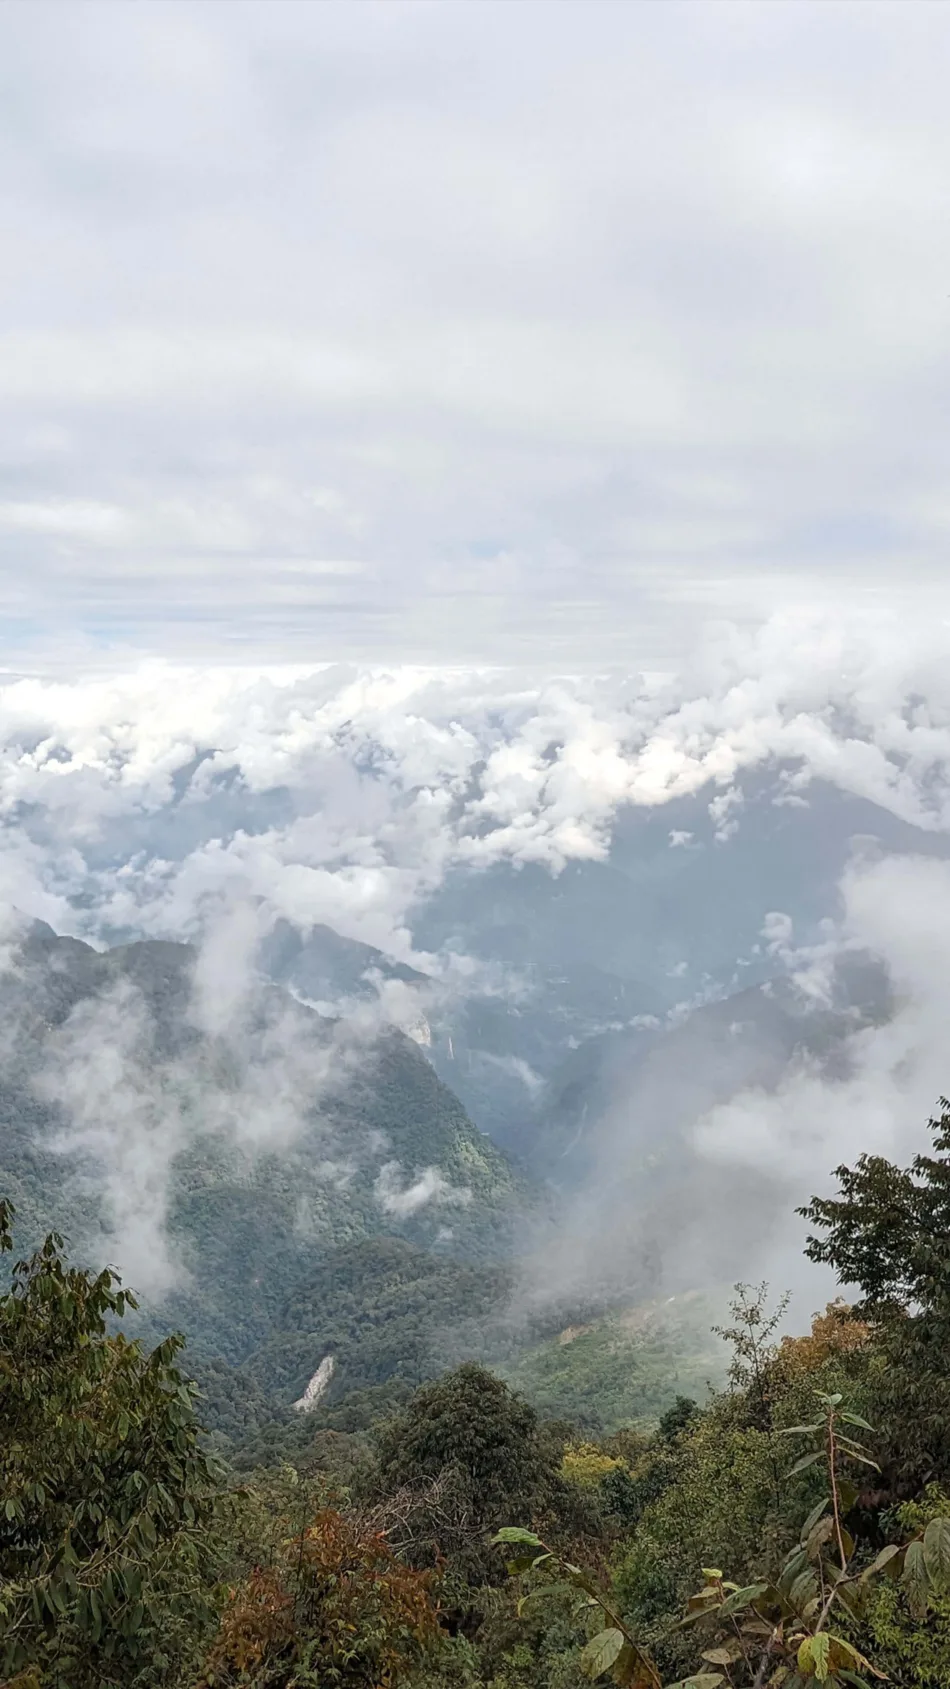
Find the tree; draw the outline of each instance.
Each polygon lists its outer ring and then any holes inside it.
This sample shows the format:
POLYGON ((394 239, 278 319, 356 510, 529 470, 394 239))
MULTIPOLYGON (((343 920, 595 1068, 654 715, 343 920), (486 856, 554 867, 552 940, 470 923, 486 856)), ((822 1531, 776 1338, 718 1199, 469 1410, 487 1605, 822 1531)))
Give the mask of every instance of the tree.
MULTIPOLYGON (((61 1237, 53 1232, 31 1259, 18 1261, 0 1303, 0 1673, 5 1679, 33 1667, 46 1689, 99 1689, 113 1685, 179 1683, 183 1655, 212 1620, 209 1528, 217 1508, 217 1476, 201 1449, 193 1392, 174 1365, 182 1339, 170 1338, 148 1354, 109 1326, 136 1304, 109 1269, 95 1276, 66 1265, 61 1237)), ((0 1201, 0 1251, 11 1251, 12 1207, 0 1201)))
POLYGON ((432 1564, 447 1555, 471 1585, 497 1580, 502 1564, 489 1548, 486 1538, 517 1508, 522 1517, 549 1520, 560 1511, 580 1506, 559 1474, 562 1447, 547 1437, 534 1409, 491 1372, 471 1362, 418 1389, 404 1413, 382 1428, 378 1441, 378 1464, 372 1482, 384 1495, 403 1490, 416 1491, 421 1501, 413 1554, 418 1564, 432 1564), (426 1499, 438 1483, 438 1514, 428 1518, 426 1499))
MULTIPOLYGON (((810 1445, 787 1474, 820 1469, 825 1490, 809 1513, 776 1575, 745 1584, 726 1580, 718 1567, 703 1566, 701 1587, 690 1597, 681 1628, 699 1626, 696 1669, 665 1689, 761 1689, 765 1684, 804 1689, 813 1681, 833 1689, 869 1689, 868 1678, 885 1675, 867 1659, 862 1647, 869 1597, 882 1574, 897 1580, 911 1615, 920 1622, 950 1589, 950 1518, 932 1516, 907 1543, 889 1543, 872 1559, 861 1555, 843 1520, 858 1494, 847 1470, 876 1464, 854 1430, 873 1432, 867 1421, 842 1405, 842 1395, 815 1391, 820 1408, 814 1422, 782 1428, 784 1436, 805 1437, 810 1445)), ((508 1568, 514 1576, 541 1574, 545 1593, 552 1575, 580 1591, 594 1628, 578 1663, 592 1680, 609 1676, 620 1689, 662 1689, 662 1676, 642 1638, 594 1577, 526 1528, 505 1527, 495 1539, 514 1553, 508 1568)), ((518 1607, 522 1611, 535 1595, 530 1584, 518 1607)))
POLYGON ((472 1362, 418 1389, 405 1412, 383 1429, 379 1441, 379 1472, 387 1488, 438 1477, 449 1468, 462 1476, 476 1518, 487 1528, 507 1512, 516 1496, 519 1505, 533 1507, 549 1487, 556 1470, 554 1454, 542 1436, 536 1411, 490 1371, 472 1362))
POLYGON ((201 1681, 203 1689, 228 1689, 239 1684, 253 1689, 384 1689, 400 1680, 439 1642, 438 1614, 430 1595, 431 1575, 411 1570, 396 1557, 381 1533, 364 1530, 332 1508, 322 1508, 297 1533, 286 1536, 272 1564, 256 1568, 232 1593, 201 1681))
POLYGON ((879 1381, 879 1417, 887 1448, 884 1463, 895 1491, 904 1496, 929 1481, 945 1481, 950 1474, 950 1225, 950 1102, 942 1097, 940 1117, 929 1122, 935 1154, 916 1156, 908 1169, 901 1169, 879 1156, 860 1156, 854 1168, 838 1167, 839 1196, 815 1199, 799 1212, 823 1233, 809 1237, 805 1253, 814 1261, 833 1266, 843 1284, 859 1286, 863 1295, 854 1312, 878 1331, 887 1360, 879 1381))

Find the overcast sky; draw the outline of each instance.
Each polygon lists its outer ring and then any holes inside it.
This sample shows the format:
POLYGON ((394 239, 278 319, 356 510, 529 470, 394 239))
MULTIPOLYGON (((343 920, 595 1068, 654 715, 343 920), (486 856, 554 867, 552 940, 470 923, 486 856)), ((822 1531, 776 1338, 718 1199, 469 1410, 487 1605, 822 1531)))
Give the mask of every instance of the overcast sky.
POLYGON ((61 4, 8 0, 0 13, 0 581, 6 668, 59 670, 122 662, 143 651, 199 662, 417 661, 659 666, 678 661, 707 617, 753 622, 794 605, 950 610, 950 8, 938 5, 500 0, 61 4))

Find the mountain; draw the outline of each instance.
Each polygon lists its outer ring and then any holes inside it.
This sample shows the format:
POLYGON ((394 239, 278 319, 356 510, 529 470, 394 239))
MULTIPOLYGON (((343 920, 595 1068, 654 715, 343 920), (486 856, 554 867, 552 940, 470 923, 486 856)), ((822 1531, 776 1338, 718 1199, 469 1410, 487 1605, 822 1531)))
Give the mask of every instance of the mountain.
POLYGON ((428 977, 417 970, 395 961, 373 946, 342 936, 324 924, 317 924, 304 933, 284 919, 278 919, 263 938, 257 957, 257 965, 262 973, 312 1002, 333 1007, 346 1000, 370 1000, 375 997, 375 981, 398 981, 408 985, 422 986, 428 977))
POLYGON ((204 1399, 203 1415, 241 1466, 322 1449, 324 1433, 360 1433, 404 1403, 414 1386, 467 1359, 487 1363, 516 1386, 542 1413, 599 1431, 659 1417, 681 1393, 701 1400, 710 1378, 722 1372, 722 1360, 709 1330, 713 1315, 710 1299, 694 1295, 565 1324, 552 1310, 542 1318, 511 1315, 514 1274, 504 1268, 439 1259, 400 1238, 367 1239, 331 1252, 286 1299, 265 1342, 236 1367, 219 1360, 201 1361, 194 1370, 204 1399))
POLYGON ((537 1102, 532 1141, 542 1147, 546 1174, 558 1183, 574 1180, 601 1152, 604 1131, 615 1134, 618 1109, 623 1111, 626 1146, 658 1162, 685 1153, 684 1133, 709 1110, 743 1090, 774 1090, 793 1063, 817 1063, 829 1078, 844 1076, 847 1039, 861 1027, 886 1021, 893 1008, 887 974, 870 956, 850 956, 837 961, 829 1002, 817 1004, 782 975, 696 1007, 689 1013, 655 1025, 622 1026, 578 1043, 563 1055, 537 1102))
POLYGON ((520 1216, 533 1197, 523 1177, 472 1121, 412 1040, 378 1022, 354 1025, 324 1017, 257 974, 248 977, 235 997, 233 978, 203 979, 197 953, 187 945, 148 941, 98 951, 35 922, 9 956, 0 981, 0 1187, 18 1206, 21 1236, 36 1238, 51 1224, 64 1231, 88 1260, 114 1259, 146 1294, 149 1331, 179 1325, 202 1353, 239 1361, 262 1341, 292 1288, 334 1248, 390 1234, 450 1258, 489 1261, 509 1253, 520 1216))
POLYGON ((549 1100, 576 1048, 599 1040, 647 1049, 651 1044, 650 1019, 682 1018, 697 1005, 765 984, 782 970, 763 940, 763 926, 774 911, 787 916, 797 947, 822 942, 826 922, 840 914, 840 881, 855 851, 947 857, 950 847, 946 834, 910 825, 882 807, 818 779, 796 786, 796 766, 788 762, 738 776, 728 810, 713 781, 697 793, 653 806, 628 806, 618 811, 603 860, 570 861, 553 873, 545 862, 497 863, 485 869, 456 865, 413 917, 413 942, 432 953, 455 951, 478 960, 490 991, 432 1025, 432 1058, 439 1072, 501 1145, 535 1162, 546 1153, 549 1100))

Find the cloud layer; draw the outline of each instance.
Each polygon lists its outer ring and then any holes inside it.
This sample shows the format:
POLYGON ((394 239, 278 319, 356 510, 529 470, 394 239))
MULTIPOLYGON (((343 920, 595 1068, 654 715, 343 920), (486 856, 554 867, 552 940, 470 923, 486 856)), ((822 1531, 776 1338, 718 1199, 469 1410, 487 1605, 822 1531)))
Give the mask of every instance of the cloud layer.
MULTIPOLYGON (((738 1084, 718 1106, 690 1099, 693 1152, 723 1185, 759 1192, 766 1217, 811 1193, 834 1163, 867 1147, 898 1153, 920 1141, 927 1115, 947 1083, 944 1066, 946 913, 950 901, 950 696, 942 628, 775 617, 751 638, 726 628, 699 647, 684 677, 591 677, 466 670, 199 671, 152 664, 119 676, 68 682, 12 681, 0 690, 0 800, 4 904, 100 944, 144 936, 198 941, 192 1016, 209 1036, 238 1041, 261 943, 281 921, 304 936, 323 923, 429 975, 428 986, 380 977, 375 998, 351 1007, 344 1043, 321 1054, 319 1073, 275 1020, 246 1070, 229 1138, 255 1153, 293 1144, 306 1102, 385 1021, 412 1028, 421 1010, 487 993, 505 1005, 530 1006, 530 943, 516 966, 489 950, 422 946, 426 911, 447 885, 463 883, 471 920, 492 923, 491 873, 518 869, 554 885, 561 874, 611 868, 628 817, 651 816, 696 913, 682 934, 687 954, 673 967, 661 951, 635 959, 686 995, 674 1019, 721 986, 700 976, 711 958, 727 981, 742 964, 739 911, 702 893, 733 854, 771 893, 758 915, 757 972, 796 973, 805 999, 821 1007, 831 969, 842 956, 870 951, 887 969, 897 1008, 888 1025, 847 1035, 844 1078, 799 1063, 772 1093, 738 1084), (762 805, 805 817, 801 837, 823 862, 840 849, 844 876, 802 932, 755 836, 762 805), (847 842, 850 814, 886 843, 847 842)), ((166 1085, 160 1115, 134 1082, 141 1028, 133 1004, 105 1003, 118 1031, 64 1028, 59 1102, 71 1110, 73 1146, 113 1166, 117 1234, 147 1208, 155 1224, 137 1237, 157 1262, 169 1162, 189 1133, 189 1099, 166 1085), (82 1067, 84 1049, 99 1052, 88 1074, 82 1067), (122 1143, 136 1162, 126 1180, 122 1143)), ((602 1277, 604 1248, 624 1233, 644 1132, 620 1101, 605 1122, 590 1189, 579 1190, 559 1257, 570 1290, 602 1277), (616 1225, 591 1198, 606 1171, 616 1192, 616 1225)), ((436 1167, 393 1167, 381 1145, 376 1198, 382 1212, 406 1217, 423 1204, 464 1205, 465 1186, 436 1167)), ((485 1050, 524 1111, 543 1103, 543 1084, 520 1050, 485 1050)), ((709 1253, 700 1179, 689 1227, 698 1272, 723 1251, 709 1253)), ((636 901, 656 893, 629 862, 608 893, 636 901)), ((746 1252, 795 1251, 772 1218, 746 1252)), ((672 1098, 653 1096, 650 1128, 662 1137, 672 1098)), ((632 1007, 627 1025, 658 1024, 632 1007)))
MULTIPOLYGON (((121 677, 63 683, 17 680, 0 689, 0 799, 6 900, 84 937, 194 937, 212 930, 228 908, 253 899, 305 931, 320 922, 407 960, 413 960, 412 917, 452 869, 537 864, 557 875, 567 863, 605 859, 618 813, 694 799, 721 844, 742 824, 745 778, 765 773, 774 784, 774 802, 802 805, 814 779, 874 804, 925 838, 950 831, 950 685, 946 678, 943 630, 866 624, 849 633, 821 618, 779 617, 748 639, 727 633, 699 648, 687 676, 677 680, 546 678, 508 672, 326 669, 304 673, 203 672, 150 665, 121 677)), ((231 922, 227 943, 252 952, 258 930, 239 931, 231 922)), ((692 849, 680 827, 671 828, 670 849, 692 849)), ((422 958, 429 970, 450 967, 447 958, 422 958)))
POLYGON ((493 12, 453 0, 237 1, 224 10, 196 3, 72 7, 53 32, 29 0, 10 0, 0 20, 0 191, 7 237, 0 305, 0 598, 13 666, 68 667, 149 650, 186 660, 584 663, 658 666, 680 659, 710 613, 754 623, 779 603, 946 602, 948 304, 946 14, 926 4, 673 5, 548 4, 493 12))

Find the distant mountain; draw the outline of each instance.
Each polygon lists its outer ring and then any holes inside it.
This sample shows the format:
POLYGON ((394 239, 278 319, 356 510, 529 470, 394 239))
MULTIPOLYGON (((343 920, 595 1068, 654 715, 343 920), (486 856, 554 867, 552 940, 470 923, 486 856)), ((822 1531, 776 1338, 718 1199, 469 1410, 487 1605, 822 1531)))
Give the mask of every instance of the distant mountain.
POLYGON ((475 958, 504 985, 497 995, 471 1002, 433 1028, 432 1058, 437 1069, 499 1143, 536 1163, 549 1153, 550 1102, 570 1073, 579 1046, 578 1070, 605 1051, 613 1046, 640 1052, 652 1047, 655 1032, 643 1020, 682 1017, 690 1006, 764 985, 781 970, 762 939, 763 923, 776 910, 790 917, 796 945, 814 944, 839 909, 839 882, 857 844, 862 850, 942 856, 950 853, 948 837, 901 821, 886 809, 816 779, 802 791, 794 785, 795 765, 770 766, 737 779, 730 808, 716 810, 723 792, 711 782, 699 792, 655 806, 629 806, 618 811, 604 860, 569 861, 557 874, 541 863, 498 863, 485 870, 456 866, 413 918, 413 942, 434 954, 451 949, 475 958))
POLYGON ((263 940, 257 958, 257 964, 263 974, 316 1003, 337 1006, 346 999, 373 998, 376 981, 396 980, 411 985, 423 985, 427 979, 424 974, 392 959, 370 945, 343 937, 326 925, 317 924, 304 933, 283 919, 276 921, 263 940))
POLYGON ((623 1112, 625 1148, 651 1158, 654 1166, 684 1154, 683 1133, 713 1107, 748 1088, 774 1089, 794 1061, 810 1060, 820 1065, 829 1078, 844 1076, 845 1040, 861 1026, 886 1021, 893 1006, 887 977, 871 958, 854 957, 838 964, 832 1001, 819 1007, 783 976, 695 1007, 690 1013, 658 1025, 618 1028, 578 1043, 564 1055, 538 1099, 533 1134, 534 1153, 555 1183, 572 1182, 601 1155, 604 1134, 615 1138, 618 1112, 623 1112))
POLYGON ((216 995, 196 976, 197 954, 189 946, 151 941, 100 952, 35 922, 0 974, 0 1190, 18 1206, 20 1236, 37 1237, 51 1224, 64 1231, 91 1261, 134 1255, 127 1278, 148 1277, 149 1226, 156 1226, 156 1247, 167 1247, 175 1280, 150 1306, 150 1330, 179 1324, 202 1351, 238 1360, 259 1345, 292 1288, 334 1248, 387 1233, 449 1257, 488 1261, 506 1254, 532 1192, 501 1151, 476 1128, 413 1041, 390 1028, 348 1030, 345 1023, 323 1017, 266 980, 253 978, 224 1023, 216 1024, 216 995))

